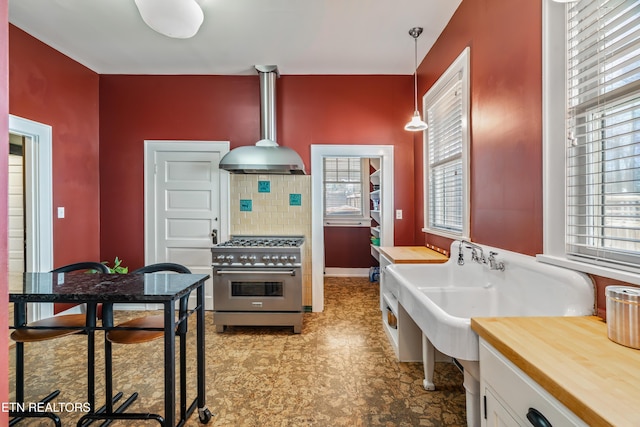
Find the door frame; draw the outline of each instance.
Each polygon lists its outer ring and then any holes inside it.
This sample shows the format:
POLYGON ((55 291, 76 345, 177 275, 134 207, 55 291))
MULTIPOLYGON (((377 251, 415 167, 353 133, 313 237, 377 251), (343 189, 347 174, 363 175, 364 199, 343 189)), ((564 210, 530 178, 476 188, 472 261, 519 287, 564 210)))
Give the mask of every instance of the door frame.
POLYGON ((324 199, 323 195, 324 157, 344 157, 381 158, 382 181, 380 186, 383 190, 381 194, 382 218, 380 237, 380 246, 394 246, 394 240, 394 190, 393 185, 394 175, 393 162, 393 145, 345 145, 311 144, 311 170, 312 226, 311 232, 312 238, 312 312, 323 312, 324 307, 324 199))
MULTIPOLYGON (((155 247, 156 243, 154 231, 155 227, 155 215, 153 215, 155 207, 154 180, 155 171, 154 164, 154 156, 157 151, 168 151, 183 152, 198 151, 219 152, 221 157, 230 151, 230 143, 226 141, 204 141, 182 140, 144 140, 144 219, 145 265, 152 264, 158 262, 155 256, 155 247)), ((230 181, 228 172, 220 169, 219 191, 220 215, 218 241, 227 241, 229 234, 229 201, 230 181)))
MULTIPOLYGON (((16 134, 26 138, 24 159, 25 171, 25 226, 27 231, 26 236, 26 271, 33 272, 46 272, 53 269, 53 225, 52 180, 52 126, 9 114, 9 133, 16 134)), ((53 304, 32 304, 28 310, 29 316, 28 321, 54 316, 53 304)))
POLYGON ((25 148, 25 190, 27 239, 26 246, 26 270, 33 272, 43 272, 50 271, 53 267, 53 219, 52 196, 52 127, 48 125, 9 114, 9 133, 17 134, 27 138, 28 144, 25 148))

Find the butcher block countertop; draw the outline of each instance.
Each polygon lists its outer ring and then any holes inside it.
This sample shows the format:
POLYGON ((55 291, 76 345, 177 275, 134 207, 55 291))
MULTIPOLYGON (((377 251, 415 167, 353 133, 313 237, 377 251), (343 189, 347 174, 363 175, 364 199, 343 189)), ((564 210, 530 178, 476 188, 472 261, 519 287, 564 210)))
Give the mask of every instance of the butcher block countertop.
POLYGON ((423 246, 387 246, 385 247, 380 247, 379 251, 393 263, 397 264, 404 263, 442 263, 447 261, 448 257, 441 253, 423 246))
POLYGON ((578 416, 591 426, 640 426, 640 350, 625 347, 608 340, 606 322, 596 317, 581 317, 471 318, 472 329, 578 416))

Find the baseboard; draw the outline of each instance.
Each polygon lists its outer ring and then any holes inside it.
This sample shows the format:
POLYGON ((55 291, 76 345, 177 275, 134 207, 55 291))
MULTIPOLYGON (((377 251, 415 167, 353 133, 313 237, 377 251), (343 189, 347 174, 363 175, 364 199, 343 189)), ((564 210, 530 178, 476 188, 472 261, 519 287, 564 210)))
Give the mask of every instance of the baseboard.
POLYGON ((369 277, 369 268, 342 268, 333 267, 329 268, 325 268, 325 277, 369 277))

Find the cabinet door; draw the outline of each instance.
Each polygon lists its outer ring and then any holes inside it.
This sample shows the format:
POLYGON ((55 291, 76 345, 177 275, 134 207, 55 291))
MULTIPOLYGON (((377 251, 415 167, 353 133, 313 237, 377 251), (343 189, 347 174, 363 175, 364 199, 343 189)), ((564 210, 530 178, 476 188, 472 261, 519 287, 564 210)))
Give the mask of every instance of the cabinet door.
POLYGON ((514 418, 494 395, 489 388, 485 388, 485 397, 484 401, 485 407, 486 419, 483 419, 482 427, 511 427, 524 425, 514 418))
MULTIPOLYGON (((487 342, 481 338, 480 348, 481 391, 490 391, 502 406, 508 409, 508 413, 521 422, 515 425, 533 426, 527 419, 528 413, 535 409, 549 425, 565 427, 571 426, 578 427, 587 427, 587 424, 560 402, 546 390, 527 375, 487 342)), ((502 425, 504 424, 492 424, 487 422, 486 426, 502 425)), ((486 398, 489 402, 489 392, 486 398)))

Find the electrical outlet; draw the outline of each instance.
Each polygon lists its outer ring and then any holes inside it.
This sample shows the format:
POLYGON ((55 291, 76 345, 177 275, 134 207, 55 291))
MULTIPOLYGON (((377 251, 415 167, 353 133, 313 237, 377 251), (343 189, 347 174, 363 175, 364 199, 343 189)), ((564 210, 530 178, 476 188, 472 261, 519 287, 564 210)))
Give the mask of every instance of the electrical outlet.
POLYGON ((63 207, 58 207, 57 210, 57 217, 60 218, 65 218, 65 208, 63 207))
POLYGON ((403 218, 402 214, 402 210, 401 209, 397 209, 396 212, 396 219, 398 219, 398 220, 403 218))

